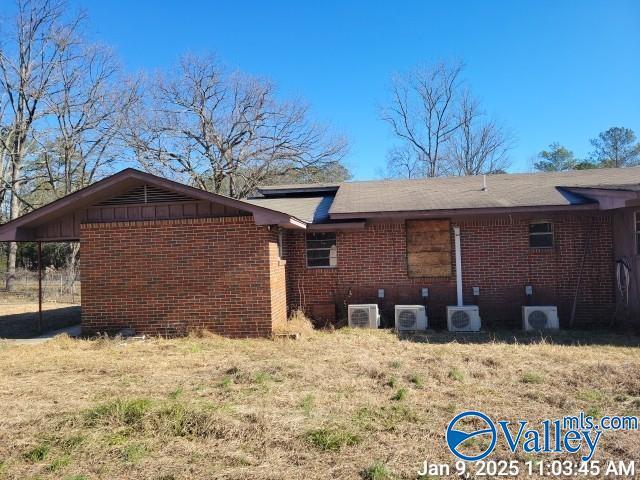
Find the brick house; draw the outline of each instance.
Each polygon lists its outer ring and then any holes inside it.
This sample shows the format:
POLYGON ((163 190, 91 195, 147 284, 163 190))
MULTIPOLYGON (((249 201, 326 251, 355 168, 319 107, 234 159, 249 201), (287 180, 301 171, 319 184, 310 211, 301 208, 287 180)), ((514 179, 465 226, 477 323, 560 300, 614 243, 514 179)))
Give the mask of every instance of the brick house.
POLYGON ((520 328, 522 305, 557 305, 561 327, 609 326, 613 321, 638 325, 638 230, 635 211, 640 208, 640 167, 554 173, 498 175, 411 180, 394 180, 263 187, 249 200, 238 200, 209 193, 130 168, 1 226, 1 241, 80 241, 82 272, 82 326, 88 333, 132 328, 139 333, 177 335, 200 327, 233 337, 269 336, 274 321, 284 320, 291 309, 302 308, 320 325, 344 319, 348 303, 378 303, 385 326, 393 326, 393 309, 395 304, 425 304, 431 327, 446 327, 446 306, 455 304, 457 288, 453 230, 459 230, 463 303, 480 306, 483 328, 520 328))

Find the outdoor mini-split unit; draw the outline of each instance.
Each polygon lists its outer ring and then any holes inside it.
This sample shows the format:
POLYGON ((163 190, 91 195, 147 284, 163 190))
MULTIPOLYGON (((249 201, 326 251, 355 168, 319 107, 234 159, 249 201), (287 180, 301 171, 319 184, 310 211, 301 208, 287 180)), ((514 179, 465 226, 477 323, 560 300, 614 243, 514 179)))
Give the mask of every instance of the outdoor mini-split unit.
POLYGON ((468 306, 447 306, 447 325, 449 331, 462 332, 476 332, 480 331, 481 325, 481 319, 479 313, 479 307, 474 305, 468 306))
MULTIPOLYGON (((447 326, 449 331, 456 332, 478 332, 481 328, 481 319, 479 313, 479 307, 474 305, 465 305, 461 306, 447 306, 447 326)), ((559 329, 559 323, 556 306, 522 306, 522 314, 523 330, 530 331, 559 329)), ((395 305, 395 328, 397 332, 424 331, 428 328, 428 319, 425 306, 421 305, 395 305)), ((348 306, 348 323, 351 328, 364 328, 377 329, 381 325, 378 304, 355 304, 348 306)))
POLYGON ((457 306, 447 306, 447 325, 449 331, 466 332, 476 332, 480 331, 481 325, 481 320, 479 312, 479 307, 475 305, 464 305, 463 301, 461 248, 460 237, 460 228, 456 226, 454 230, 455 261, 456 273, 457 306))
POLYGON ((428 324, 426 310, 425 306, 421 305, 395 305, 395 325, 396 331, 423 331, 427 329, 428 324))
POLYGON ((377 304, 357 304, 348 306, 348 326, 354 328, 378 328, 380 325, 380 317, 377 304))
POLYGON ((522 306, 522 314, 523 330, 529 331, 534 330, 559 329, 559 321, 557 313, 557 307, 553 306, 522 306))
MULTIPOLYGON (((447 326, 449 331, 458 332, 478 332, 481 328, 481 319, 478 305, 464 305, 462 291, 462 268, 460 238, 460 227, 454 227, 457 305, 453 306, 447 306, 447 326)), ((559 324, 556 306, 523 306, 523 330, 535 330, 558 329, 559 324)), ((395 327, 397 331, 415 331, 426 330, 428 325, 427 320, 426 308, 422 305, 395 305, 395 327)), ((377 304, 348 305, 348 322, 350 327, 359 328, 380 328, 380 317, 377 304)))

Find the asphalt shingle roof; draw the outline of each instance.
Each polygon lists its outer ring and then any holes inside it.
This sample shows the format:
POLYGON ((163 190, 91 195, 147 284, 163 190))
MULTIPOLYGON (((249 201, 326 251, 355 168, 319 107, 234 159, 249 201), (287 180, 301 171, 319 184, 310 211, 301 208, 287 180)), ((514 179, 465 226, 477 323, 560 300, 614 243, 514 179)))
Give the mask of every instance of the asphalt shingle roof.
POLYGON ((618 188, 632 188, 640 184, 640 167, 599 169, 565 172, 487 175, 487 190, 483 191, 483 176, 452 177, 408 180, 390 180, 342 183, 329 212, 331 214, 344 214, 384 212, 496 208, 551 206, 562 206, 585 203, 586 199, 560 187, 604 187, 614 185, 618 188))
POLYGON ((326 195, 324 196, 300 197, 266 198, 249 199, 245 201, 254 205, 282 212, 309 223, 323 223, 329 221, 329 209, 333 200, 333 195, 326 195))
POLYGON ((596 188, 610 190, 640 191, 640 167, 631 167, 561 172, 486 175, 487 190, 483 190, 483 176, 447 177, 423 179, 346 182, 337 184, 293 185, 265 187, 265 197, 245 200, 250 203, 288 214, 310 223, 324 223, 330 221, 330 215, 352 215, 385 212, 396 212, 481 209, 486 208, 554 207, 586 204, 592 202, 570 188, 596 188), (308 188, 338 187, 337 193, 318 191, 314 192, 308 188), (307 192, 304 196, 289 195, 293 189, 301 193, 307 192))

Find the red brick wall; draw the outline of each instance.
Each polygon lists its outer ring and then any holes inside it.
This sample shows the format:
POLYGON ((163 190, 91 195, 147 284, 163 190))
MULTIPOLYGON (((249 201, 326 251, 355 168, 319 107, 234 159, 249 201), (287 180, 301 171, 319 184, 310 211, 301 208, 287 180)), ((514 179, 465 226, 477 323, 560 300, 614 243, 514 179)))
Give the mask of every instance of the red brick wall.
POLYGON ((269 253, 271 312, 273 322, 284 322, 287 318, 286 276, 286 261, 280 258, 277 231, 274 229, 270 236, 268 247, 269 253))
MULTIPOLYGON (((452 225, 460 225, 464 297, 467 304, 478 303, 485 327, 521 328, 521 306, 526 303, 525 285, 533 285, 534 293, 531 304, 558 306, 561 323, 566 326, 569 319, 588 232, 592 230, 591 249, 585 260, 576 314, 576 325, 607 324, 614 304, 612 224, 610 215, 544 216, 554 222, 555 240, 553 249, 529 249, 528 236, 529 219, 499 219, 452 221, 452 225), (476 300, 471 293, 474 286, 480 287, 480 295, 476 300)), ((344 317, 348 303, 378 303, 389 326, 395 304, 422 304, 421 287, 429 287, 429 298, 426 303, 430 322, 434 327, 444 327, 446 323, 446 306, 456 303, 455 272, 449 278, 409 278, 407 274, 405 228, 404 223, 369 225, 363 230, 337 232, 338 267, 333 269, 307 269, 305 265, 304 233, 290 232, 286 246, 288 295, 290 308, 301 306, 310 313, 317 304, 335 303, 339 315, 344 317), (377 293, 378 288, 385 288, 385 299, 379 303, 377 293)))
POLYGON ((127 327, 134 328, 137 333, 168 335, 183 334, 192 329, 206 329, 232 337, 266 336, 272 334, 272 317, 282 315, 286 302, 283 266, 273 259, 274 246, 277 257, 277 233, 255 225, 251 216, 208 219, 140 221, 103 224, 84 224, 81 228, 81 243, 83 284, 82 299, 82 325, 87 332, 116 331, 127 327))

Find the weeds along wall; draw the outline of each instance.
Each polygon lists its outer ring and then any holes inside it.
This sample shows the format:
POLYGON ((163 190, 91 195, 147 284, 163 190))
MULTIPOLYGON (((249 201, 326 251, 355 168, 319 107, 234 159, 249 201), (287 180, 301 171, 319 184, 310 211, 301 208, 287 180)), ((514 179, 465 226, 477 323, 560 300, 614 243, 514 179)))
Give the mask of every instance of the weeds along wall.
MULTIPOLYGON (((551 215, 538 218, 517 219, 509 216, 498 218, 457 221, 453 218, 451 227, 460 226, 464 301, 468 304, 479 304, 483 325, 494 328, 521 328, 521 305, 558 305, 561 326, 567 326, 577 289, 576 326, 600 326, 608 324, 615 307, 615 293, 613 265, 612 217, 607 214, 551 215), (554 243, 552 248, 530 248, 529 243, 529 225, 531 220, 552 220, 554 227, 554 243), (533 286, 533 297, 527 297, 524 290, 527 285, 533 286), (480 287, 480 296, 473 297, 473 287, 480 287)), ((387 327, 392 324, 394 304, 423 304, 427 306, 430 324, 436 327, 446 327, 446 306, 456 303, 455 265, 451 276, 410 278, 407 272, 406 228, 404 222, 369 224, 362 230, 346 230, 337 232, 337 266, 333 268, 306 268, 305 233, 289 232, 285 247, 285 257, 287 261, 287 290, 290 308, 302 307, 319 325, 346 318, 346 305, 353 303, 379 303, 387 327), (429 288, 429 296, 425 301, 420 294, 423 287, 429 288), (379 288, 385 289, 384 299, 378 300, 379 288)), ((453 231, 451 237, 453 253, 453 231)))
POLYGON ((283 319, 286 313, 285 263, 278 258, 278 230, 255 225, 252 217, 228 217, 222 218, 179 220, 165 220, 83 224, 81 228, 82 282, 82 325, 85 332, 115 332, 124 328, 133 328, 138 334, 163 335, 182 335, 190 330, 205 329, 229 337, 257 337, 271 335, 273 321, 283 319))

